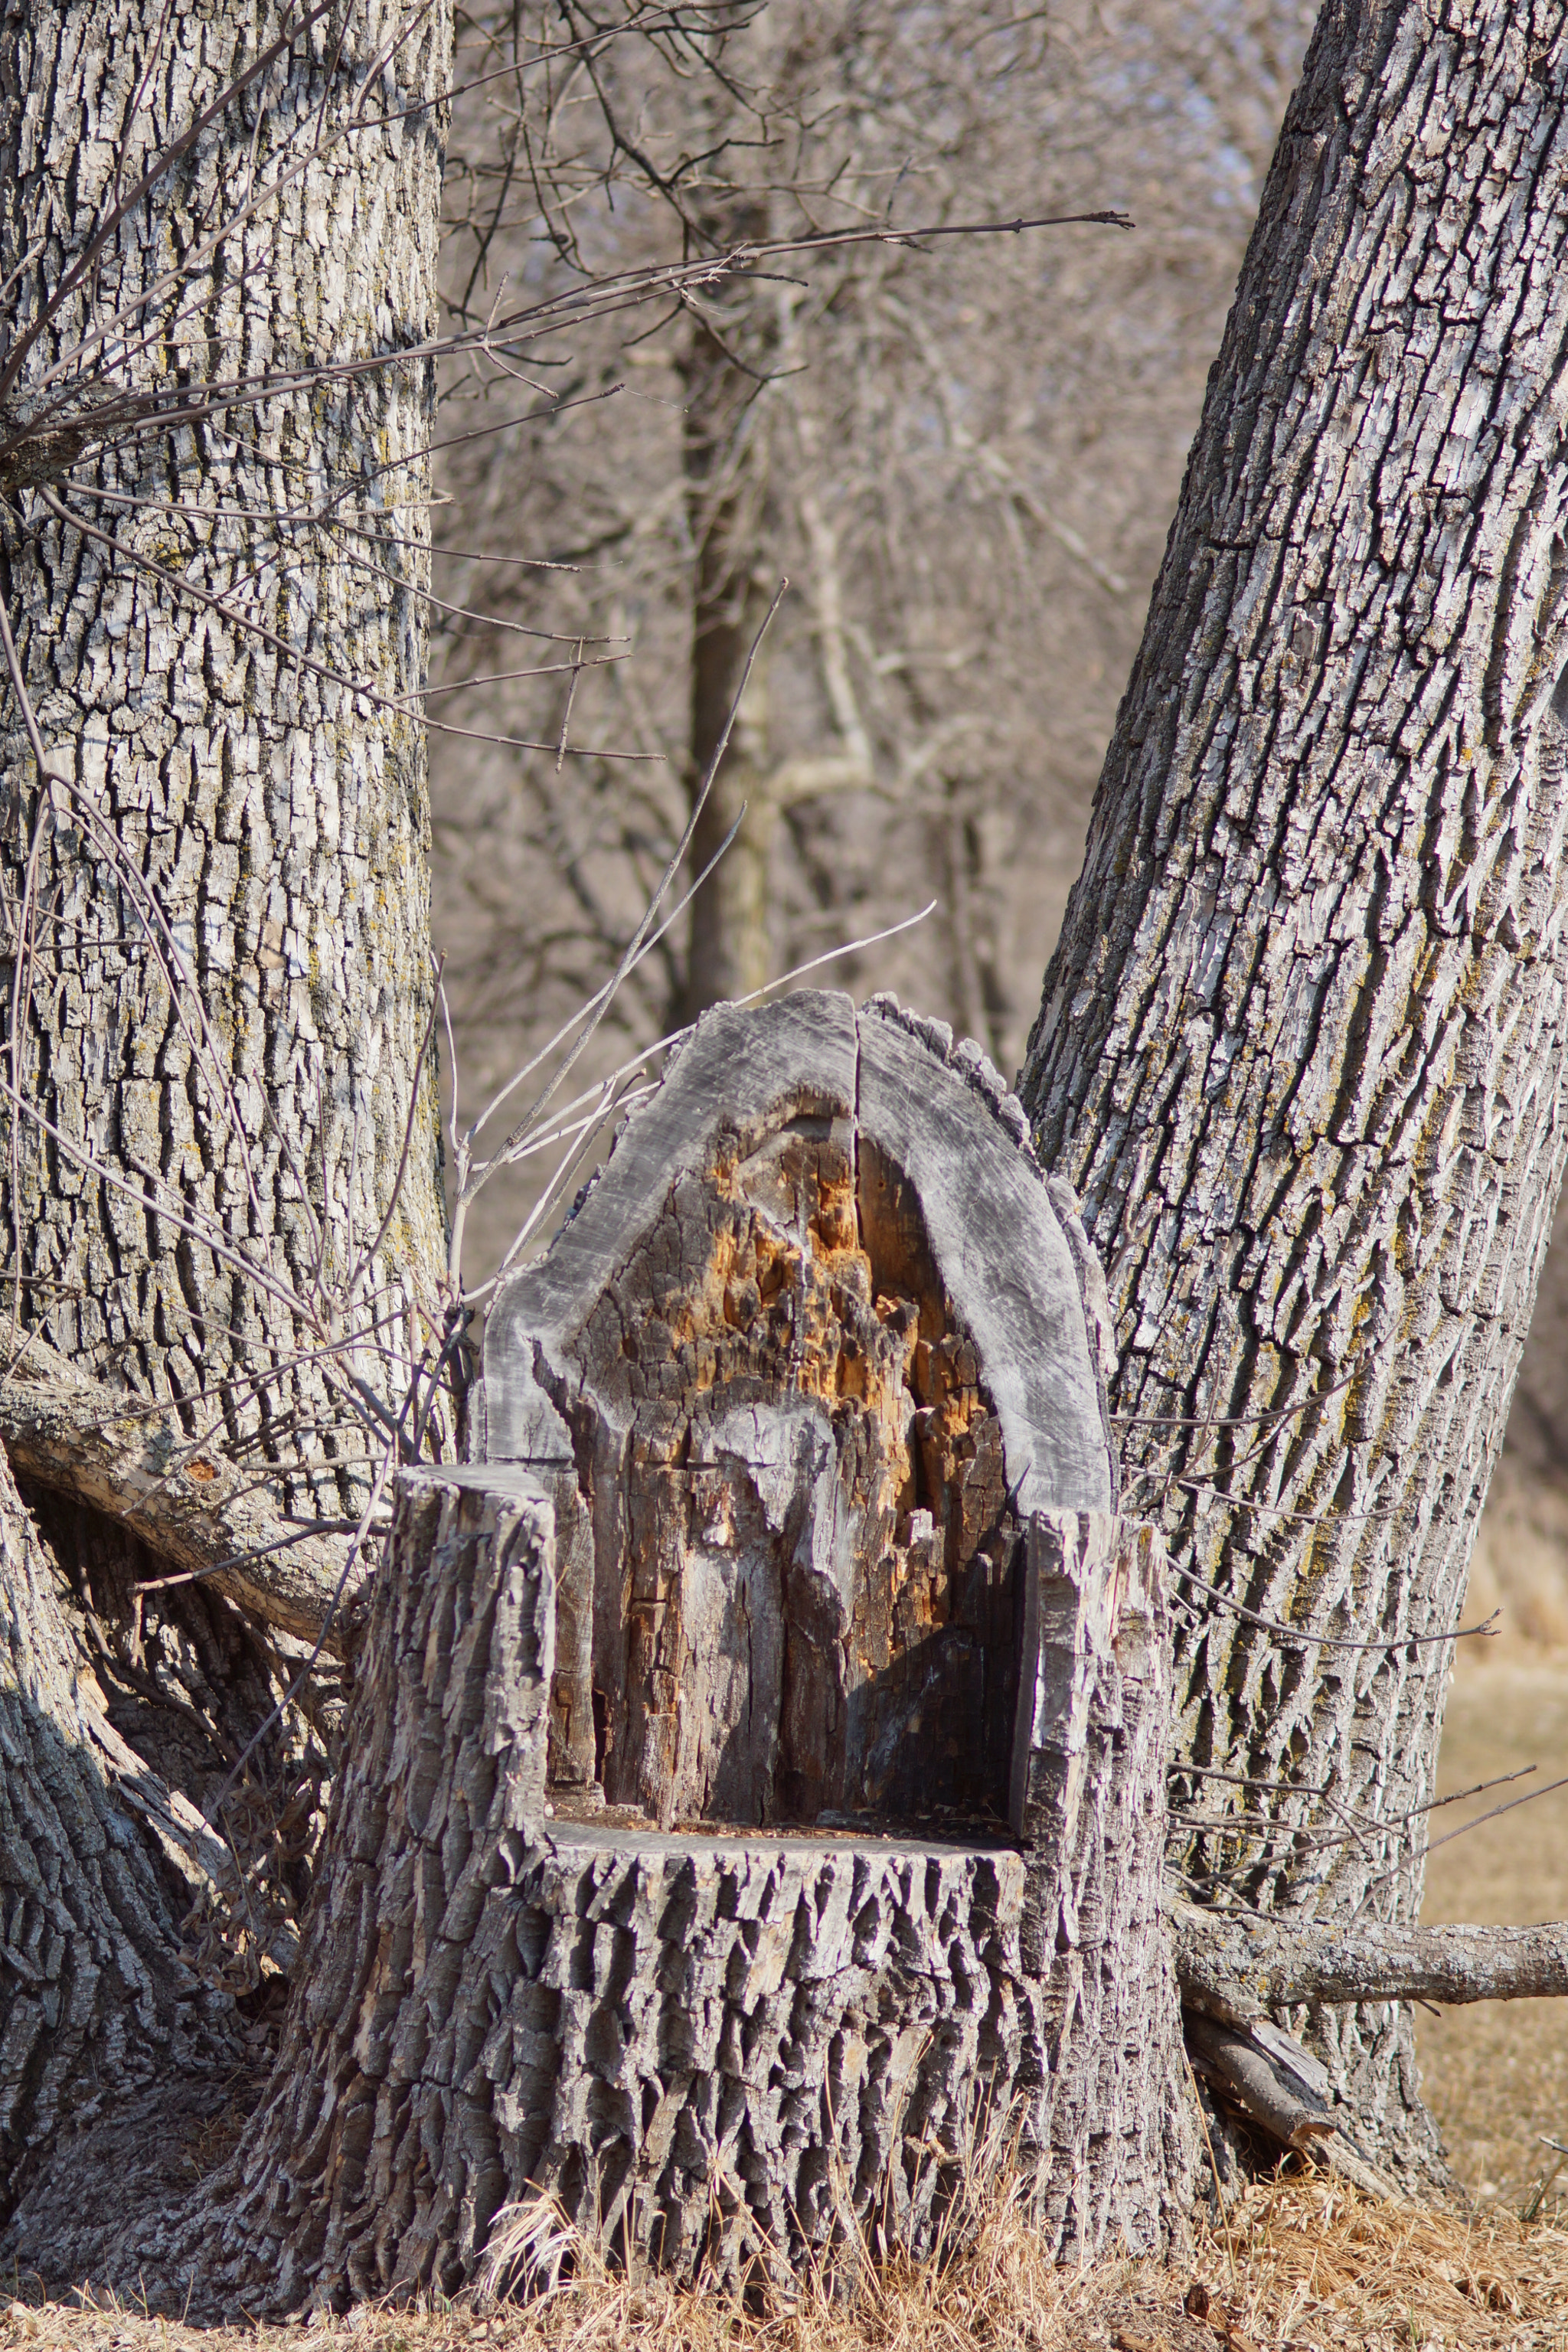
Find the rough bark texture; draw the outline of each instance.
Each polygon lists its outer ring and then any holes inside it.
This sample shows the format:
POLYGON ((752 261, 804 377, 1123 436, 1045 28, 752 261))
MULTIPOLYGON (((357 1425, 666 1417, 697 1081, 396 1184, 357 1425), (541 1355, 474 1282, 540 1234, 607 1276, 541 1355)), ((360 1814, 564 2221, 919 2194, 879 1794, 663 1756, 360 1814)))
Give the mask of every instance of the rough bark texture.
MULTIPOLYGON (((1233 1821, 1190 1841, 1184 1864, 1197 1891, 1288 1912, 1408 1924, 1421 1893, 1411 1815, 1431 1794, 1448 1651, 1408 1640, 1454 1627, 1568 1146, 1563 1107, 1568 799, 1564 613, 1568 446, 1562 435, 1568 11, 1540 0, 1337 0, 1325 10, 1284 130, 1209 395, 1022 1082, 1043 1155, 1084 1193, 1086 1224, 1106 1260, 1122 1354, 1115 1402, 1127 1415, 1285 1416, 1243 1426, 1131 1424, 1135 1507, 1163 1506, 1183 1610, 1176 1684, 1185 1808, 1233 1821), (1365 1654, 1314 1646, 1312 1634, 1391 1639, 1365 1654), (1224 1597, 1300 1631, 1296 1640, 1237 1618, 1224 1597)), ((1407 2034, 1392 2011, 1322 2024, 1342 2068, 1394 2127, 1415 2101, 1407 2034)))
MULTIPOLYGON (((14 491, 26 531, 6 531, 3 577, 50 762, 71 785, 46 799, 8 684, 1 748, 8 789, 0 854, 7 905, 33 900, 14 1080, 59 1140, 22 1118, 0 1216, 21 1316, 83 1370, 136 1391, 188 1400, 241 1374, 218 1403, 187 1404, 186 1421, 268 1454, 348 1455, 317 1375, 298 1362, 257 1392, 242 1378, 296 1357, 303 1335, 288 1302, 180 1228, 176 1216, 216 1231, 289 1293, 342 1281, 392 1204, 410 1109, 415 1129, 396 1217, 376 1278, 381 1342, 395 1360, 405 1347, 399 1307, 442 1263, 437 1110, 421 1045, 428 1010, 426 759, 416 697, 424 682, 425 459, 433 382, 416 361, 86 454, 66 479, 14 491), (153 950, 155 900, 188 984, 172 989, 153 950), (74 521, 63 524, 44 501, 58 492, 74 521)), ((40 399, 47 370, 77 409, 112 385, 186 385, 391 352, 431 332, 447 16, 372 0, 308 31, 126 217, 82 290, 30 352, 10 401, 13 418, 40 399), (77 360, 78 339, 192 253, 256 184, 282 178, 321 128, 330 147, 195 272, 77 360)), ((9 345, 68 270, 111 200, 284 26, 269 6, 12 2, 0 21, 0 275, 17 269, 9 345)), ((319 1472, 300 1491, 334 1517, 355 1480, 319 1472)), ((384 1360, 369 1349, 363 1369, 384 1391, 384 1360)))
MULTIPOLYGON (((392 1575, 378 1582, 346 1770, 333 1813, 333 1876, 315 1912, 269 2103, 207 2216, 184 2225, 186 2252, 204 2248, 195 2307, 241 2300, 249 2309, 459 2285, 471 2277, 499 2210, 538 2185, 612 2250, 731 2280, 754 2260, 787 2279, 805 2250, 879 2227, 918 2250, 983 2115, 1013 2116, 1037 2174, 1043 2227, 1066 2253, 1157 2244, 1177 2221, 1194 2155, 1159 1895, 1168 1644, 1158 1540, 1100 1514, 1037 1517, 1029 1528, 1033 1565, 1057 1589, 1027 1727, 1038 1802, 1027 1825, 1039 1843, 974 1844, 804 1832, 669 1833, 616 1820, 562 1822, 546 1798, 552 1631, 552 1509, 522 1471, 485 1465, 402 1479, 392 1575)), ((158 2250, 147 2237, 109 2247, 103 2266, 126 2273, 158 2250)))
MULTIPOLYGON (((8 2216, 44 2168, 58 2136, 84 2127, 120 2102, 174 2079, 230 2074, 242 2050, 229 1996, 206 1988, 181 1953, 185 1916, 227 1857, 198 1813, 145 1766, 110 1723, 104 1696, 65 1634, 55 1574, 4 1462, 0 1460, 0 1609, 4 1617, 0 1696, 0 2205, 8 2216)), ((28 2215, 5 2238, 5 2258, 29 2259, 28 2215)))
POLYGON ((1070 1202, 1032 1160, 1018 1108, 982 1058, 888 1006, 805 995, 762 1014, 707 1016, 541 1264, 497 1298, 486 1334, 483 1402, 492 1459, 402 1477, 389 1570, 376 1581, 327 1850, 271 2092, 230 2174, 183 2217, 106 2226, 93 2269, 105 2281, 144 2273, 216 2310, 456 2288, 471 2279, 502 2205, 545 2192, 610 2252, 732 2282, 756 2263, 787 2282, 805 2252, 878 2230, 919 2252, 988 2118, 1016 2136, 1050 2242, 1068 2253, 1163 2242, 1187 2199, 1193 2145, 1163 1898, 1170 1629, 1159 1538, 1112 1516, 1093 1266, 1070 1202), (983 1538, 990 1540, 989 1612, 969 1608, 983 1538))
POLYGON ((84 2180, 114 2177, 127 2221, 126 2148, 179 2134, 244 2050, 216 1914, 239 1880, 230 1840, 288 1740, 269 1733, 216 1834, 200 1814, 279 1696, 278 1651, 214 1593, 132 1594, 132 1580, 230 1559, 229 1591, 279 1626, 313 1637, 342 1559, 318 1535, 271 1551, 248 1578, 236 1557, 363 1500, 365 1443, 343 1400, 350 1376, 400 1396, 416 1304, 443 1262, 435 1105, 421 1049, 428 1003, 423 684, 424 457, 433 388, 424 362, 342 377, 184 425, 129 424, 96 439, 82 416, 119 394, 185 396, 272 370, 368 361, 419 342, 431 331, 447 13, 376 1, 312 24, 268 6, 5 0, 0 10, 0 582, 44 744, 45 782, 8 670, 0 674, 0 892, 5 912, 0 1205, 6 1442, 35 1478, 107 1508, 164 1555, 149 1561, 127 1537, 94 1593, 92 1515, 50 1505, 59 1559, 1 1498, 10 1632, 0 1960, 1 2197, 10 2256, 68 2276, 85 2243, 84 2180), (287 25, 293 32, 268 69, 139 196, 32 349, 20 342, 119 199, 287 25), (241 204, 288 178, 229 237, 217 234, 241 204), (51 400, 61 404, 51 439, 32 429, 51 400), (80 1663, 91 1640, 101 1691, 80 1663))
POLYGON ((1356 1929, 1342 1926, 1215 1919, 1211 1912, 1182 1905, 1175 1917, 1175 1962, 1184 2004, 1232 2024, 1249 2023, 1269 2011, 1300 2004, 1418 2000, 1446 2004, 1568 1995, 1568 1922, 1513 1927, 1466 1925, 1356 1929))
POLYGON ((362 1566, 329 1618, 328 1612, 345 1563, 345 1544, 288 1524, 267 1487, 217 1457, 214 1447, 186 1437, 172 1407, 152 1407, 81 1376, 35 1337, 10 1374, 0 1381, 0 1442, 15 1471, 112 1517, 158 1559, 158 1575, 196 1577, 275 1626, 342 1656, 345 1653, 368 1569, 362 1566))

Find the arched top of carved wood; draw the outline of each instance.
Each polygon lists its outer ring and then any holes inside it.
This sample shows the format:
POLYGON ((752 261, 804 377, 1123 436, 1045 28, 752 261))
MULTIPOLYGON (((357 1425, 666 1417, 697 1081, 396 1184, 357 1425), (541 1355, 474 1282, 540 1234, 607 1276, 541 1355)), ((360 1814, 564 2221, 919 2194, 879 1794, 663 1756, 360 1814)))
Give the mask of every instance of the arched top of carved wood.
POLYGON ((858 1013, 847 996, 811 992, 758 1013, 721 1008, 702 1019, 543 1261, 502 1289, 488 1325, 484 1363, 488 1454, 545 1473, 556 1498, 558 1559, 550 1777, 559 1797, 596 1793, 658 1818, 742 1822, 902 1816, 939 1807, 1005 1816, 1017 1667, 1016 1610, 1020 1528, 1031 1511, 1109 1509, 1115 1496, 1093 1265, 1065 1187, 1057 1200, 1028 1150, 1022 1115, 976 1050, 879 1001, 858 1013))

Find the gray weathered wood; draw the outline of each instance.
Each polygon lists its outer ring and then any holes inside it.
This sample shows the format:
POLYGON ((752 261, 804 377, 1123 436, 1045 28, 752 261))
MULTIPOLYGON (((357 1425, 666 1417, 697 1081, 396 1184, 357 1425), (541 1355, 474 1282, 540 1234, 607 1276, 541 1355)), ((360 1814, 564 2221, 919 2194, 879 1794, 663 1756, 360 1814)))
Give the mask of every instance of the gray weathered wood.
POLYGON ((804 993, 761 1013, 723 1008, 702 1020, 543 1262, 501 1290, 486 1328, 484 1419, 489 1456, 527 1462, 550 1483, 560 1549, 552 1772, 559 1786, 643 1807, 665 1826, 683 1818, 760 1822, 957 1807, 1005 1813, 1016 1674, 1013 1592, 1021 1523, 1034 1509, 1105 1509, 1114 1484, 1087 1249, 1066 1196, 1058 1208, 1023 1141, 1023 1117, 976 1050, 879 1001, 858 1015, 847 997, 804 993))
POLYGON ((1335 2132, 1323 2100, 1298 2081, 1246 2036, 1199 2012, 1188 2021, 1185 2031, 1188 2047, 1197 2070, 1214 2082, 1273 2143, 1296 2151, 1309 2147, 1335 2132))
POLYGON ((34 1336, 11 1371, 0 1380, 0 1443, 17 1474, 104 1512, 150 1548, 162 1575, 194 1574, 274 1626, 342 1656, 348 1646, 369 1569, 364 1563, 352 1575, 329 1622, 327 1613, 345 1567, 346 1539, 304 1530, 281 1517, 274 1490, 232 1466, 214 1444, 190 1440, 180 1424, 175 1406, 132 1400, 82 1374, 34 1336))
POLYGON ((1215 1919, 1212 1913, 1181 1904, 1173 1918, 1175 1961, 1184 2003, 1230 2024, 1249 2023, 1267 2011, 1297 2004, 1422 2000, 1444 2004, 1568 1995, 1568 1921, 1521 1927, 1453 1925, 1405 1927, 1215 1919))

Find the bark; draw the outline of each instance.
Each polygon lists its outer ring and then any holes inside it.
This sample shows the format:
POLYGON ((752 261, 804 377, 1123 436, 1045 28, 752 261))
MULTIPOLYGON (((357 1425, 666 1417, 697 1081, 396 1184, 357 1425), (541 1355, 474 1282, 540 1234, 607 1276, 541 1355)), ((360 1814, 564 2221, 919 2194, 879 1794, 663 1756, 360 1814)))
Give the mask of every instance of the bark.
MULTIPOLYGON (((273 1461, 303 1455, 302 1504, 336 1517, 363 1484, 312 1349, 325 1300, 396 1209, 345 1323, 379 1322, 353 1362, 382 1393, 396 1390, 414 1306, 443 1264, 437 1126, 428 1055, 427 799, 423 725, 426 446, 433 404, 429 364, 418 361, 284 394, 254 409, 88 448, 67 475, 16 489, 2 578, 56 788, 44 790, 9 687, 2 745, 8 794, 0 859, 7 906, 27 905, 7 1076, 26 1100, 4 1171, 0 1224, 17 1317, 85 1372, 139 1395, 179 1400, 185 1427, 273 1461)), ((8 426, 33 411, 52 368, 74 414, 125 385, 138 391, 392 354, 432 331, 447 14, 405 15, 372 0, 333 29, 319 22, 131 210, 78 296, 30 352, 9 400, 8 426), (188 278, 155 299, 127 353, 80 339, 195 249, 258 178, 281 177, 322 125, 333 143, 188 278)), ((20 270, 10 341, 71 268, 108 204, 283 27, 271 8, 52 4, 4 14, 0 273, 20 270)))
POLYGON ((0 2194, 12 2256, 69 2274, 91 2220, 80 2185, 110 2168, 133 2212, 128 2149, 165 2145, 245 2052, 219 1916, 229 1898, 266 1910, 237 1821, 280 1799, 270 1770, 310 1724, 267 1733, 217 1835, 200 1814, 279 1696, 278 1645, 216 1595, 129 1588, 216 1563, 243 1607, 312 1640, 342 1562, 311 1524, 359 1512, 368 1449, 348 1400, 353 1380, 398 1398, 443 1260, 437 1122, 425 1034, 429 1004, 424 730, 425 458, 433 387, 424 361, 310 383, 254 407, 93 436, 110 398, 180 395, 261 373, 394 356, 431 331, 447 13, 371 5, 303 29, 134 203, 30 351, 20 341, 121 196, 286 26, 271 7, 50 1, 0 10, 0 274, 9 286, 0 368, 19 364, 0 402, 0 580, 27 696, 0 682, 0 887, 5 916, 0 1247, 8 1330, 0 1426, 16 1464, 80 1502, 107 1505, 126 1532, 96 1594, 86 1590, 101 1532, 88 1511, 47 1505, 61 1543, 52 1559, 6 1487, 0 1498, 9 1637, 0 2032, 5 2101, 0 2194), (203 245, 258 186, 285 177, 320 133, 322 152, 232 233, 203 245))
MULTIPOLYGON (((104 1696, 66 1634, 53 1569, 4 1464, 0 1462, 0 1606, 4 1611, 4 1672, 0 1675, 0 2203, 8 2214, 39 2178, 58 2136, 173 2078, 210 2083, 232 2072, 243 2048, 230 1997, 205 1985, 182 1951, 184 1916, 225 1865, 223 1843, 132 1749, 110 1723, 104 1696)), ((6 2256, 27 2244, 13 2230, 6 2256)))
POLYGON ((1304 2004, 1422 2000, 1445 2004, 1568 1995, 1568 1922, 1514 1927, 1466 1925, 1418 1927, 1279 1925, 1266 1921, 1219 1921, 1209 1911, 1182 1905, 1175 1915, 1176 1967, 1184 2003, 1232 2025, 1249 2024, 1269 2011, 1304 2004))
MULTIPOLYGON (((1208 398, 1021 1083, 1043 1156, 1077 1186, 1110 1278, 1136 1503, 1160 1507, 1183 1597, 1177 1673, 1181 1804, 1228 1825, 1183 1841, 1189 1884, 1214 1900, 1404 1929, 1420 1905, 1414 1812, 1431 1794, 1449 1651, 1474 1531, 1498 1448, 1562 1171, 1568 735, 1564 722, 1567 449, 1560 433, 1568 11, 1495 1, 1338 0, 1324 12, 1282 135, 1208 398), (1376 1639, 1366 1652, 1321 1647, 1321 1636, 1376 1639)), ((1391 2010, 1323 2021, 1338 2066, 1394 2137, 1416 2105, 1407 2032, 1391 2010)))
POLYGON ((1167 1643, 1157 1547, 1120 1550, 1114 1519, 1044 1517, 1033 1523, 1035 1555, 1063 1580, 1089 1569, 1081 1612, 1042 1651, 1043 1679, 1061 1698, 1030 1718, 1036 1759, 1055 1748, 1062 1804, 1035 1819, 1036 1845, 721 1829, 702 1832, 551 1814, 548 1786, 552 1507, 522 1471, 484 1465, 403 1478, 395 1544, 399 1573, 378 1583, 352 1751, 334 1820, 335 1877, 318 1908, 270 2097, 232 2172, 181 2229, 110 2246, 105 2267, 126 2276, 162 2255, 165 2294, 197 2309, 271 2309, 459 2288, 471 2280, 503 2205, 543 2192, 610 2254, 723 2284, 761 2273, 787 2286, 804 2259, 862 2239, 921 2250, 984 2126, 1017 2143, 1050 2242, 1085 2258, 1109 2242, 1151 2250, 1179 2224, 1194 2150, 1176 2057, 1176 2017, 1158 1898, 1167 1643))

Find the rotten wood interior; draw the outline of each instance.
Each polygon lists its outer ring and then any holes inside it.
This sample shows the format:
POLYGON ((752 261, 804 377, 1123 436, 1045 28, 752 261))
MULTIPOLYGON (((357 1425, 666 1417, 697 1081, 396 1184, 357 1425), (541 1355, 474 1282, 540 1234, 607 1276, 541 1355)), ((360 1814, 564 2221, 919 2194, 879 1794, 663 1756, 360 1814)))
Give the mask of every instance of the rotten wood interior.
MULTIPOLYGON (((1016 1584, 1021 1530, 1008 1505, 1001 1434, 975 1349, 938 1276, 913 1186, 846 1118, 794 1116, 745 1159, 717 1148, 675 1184, 662 1214, 587 1322, 577 1481, 596 1538, 591 1675, 594 1793, 660 1822, 756 1825, 924 1819, 943 1811, 1004 1822, 1016 1689, 1016 1584)), ((563 1805, 583 1781, 571 1711, 582 1708, 581 1678, 557 1673, 552 1793, 563 1805)))
POLYGON ((1021 1109, 976 1048, 893 1004, 805 992, 760 1012, 721 1007, 698 1024, 543 1256, 501 1291, 487 1324, 479 1417, 485 1461, 515 1465, 550 1499, 554 1558, 548 1799, 559 1815, 606 1806, 669 1827, 1005 1832, 1019 1683, 1023 1528, 1038 1512, 1112 1512, 1115 1458, 1105 1412, 1103 1287, 1071 1199, 1034 1160, 1021 1109))

